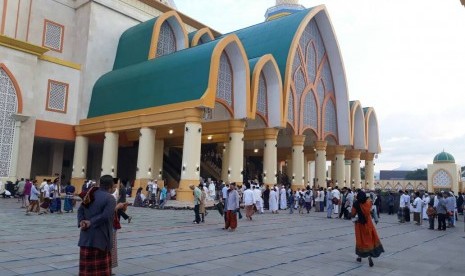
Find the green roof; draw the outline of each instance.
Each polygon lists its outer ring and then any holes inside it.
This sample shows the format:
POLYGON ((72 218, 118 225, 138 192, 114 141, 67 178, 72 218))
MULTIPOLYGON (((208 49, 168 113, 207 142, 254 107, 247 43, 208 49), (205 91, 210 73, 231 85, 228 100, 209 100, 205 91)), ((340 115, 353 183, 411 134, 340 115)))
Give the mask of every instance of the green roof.
POLYGON ((153 27, 157 19, 158 18, 154 18, 130 28, 123 33, 120 38, 115 59, 113 70, 116 70, 128 66, 143 62, 147 60, 148 58, 151 42, 153 27))
POLYGON ((444 151, 442 152, 437 154, 434 158, 433 163, 455 163, 455 159, 454 158, 451 154, 444 151))
POLYGON ((276 61, 284 82, 287 60, 291 44, 298 28, 303 20, 312 9, 307 9, 287 16, 270 21, 268 21, 239 30, 232 32, 238 36, 244 47, 248 58, 251 59, 259 58, 266 54, 272 54, 276 61))
MULTIPOLYGON (((120 39, 118 47, 113 70, 99 78, 93 89, 88 118, 153 107, 199 99, 203 96, 208 86, 211 56, 215 46, 221 38, 201 45, 148 61, 149 52, 153 28, 157 18, 155 18, 131 28, 124 32, 120 39)), ((274 20, 265 22, 233 32, 241 41, 244 46, 247 56, 251 61, 251 74, 259 58, 267 54, 272 54, 276 61, 282 76, 285 76, 288 54, 295 34, 303 19, 307 16, 311 9, 309 9, 274 20)), ((189 33, 189 41, 193 37, 194 33, 189 33)))
POLYGON ((211 57, 214 49, 219 39, 196 47, 179 51, 175 53, 139 63, 139 64, 112 71, 100 77, 94 86, 89 109, 88 118, 171 104, 200 99, 204 94, 208 87, 211 57))

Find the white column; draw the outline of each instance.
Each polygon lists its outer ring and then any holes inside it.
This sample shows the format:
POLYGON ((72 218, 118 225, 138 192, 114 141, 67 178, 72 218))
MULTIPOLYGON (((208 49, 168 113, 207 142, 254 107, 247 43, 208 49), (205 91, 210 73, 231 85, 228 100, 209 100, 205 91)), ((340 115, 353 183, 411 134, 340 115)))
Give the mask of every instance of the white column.
POLYGON ((181 179, 179 184, 179 188, 177 192, 177 200, 184 201, 190 201, 193 199, 192 190, 188 189, 191 184, 195 185, 199 185, 200 175, 200 163, 202 126, 200 122, 186 122, 184 130, 184 138, 183 149, 181 173, 181 179))
POLYGON ((373 158, 374 160, 374 154, 372 153, 366 153, 365 168, 365 178, 366 188, 373 190, 375 189, 374 182, 374 163, 373 158))
POLYGON ((154 165, 152 171, 152 177, 161 180, 163 175, 163 166, 164 146, 164 140, 157 140, 159 139, 155 140, 154 153, 154 165))
POLYGON ((102 165, 102 170, 101 175, 110 175, 116 178, 117 174, 118 149, 119 143, 119 134, 115 132, 106 132, 105 135, 103 150, 102 165))
POLYGON ((310 178, 309 171, 309 163, 307 157, 304 156, 304 184, 306 188, 308 184, 309 186, 311 181, 310 179, 309 176, 310 178))
POLYGON ((245 122, 237 120, 238 121, 230 121, 230 140, 229 163, 229 182, 236 182, 236 184, 241 185, 243 181, 243 173, 244 143, 243 141, 244 135, 245 122))
POLYGON ((299 188, 303 188, 304 186, 304 146, 305 136, 301 135, 294 135, 292 138, 293 145, 292 148, 292 167, 291 186, 293 190, 297 190, 299 188))
POLYGON ((277 173, 277 136, 279 131, 276 129, 264 129, 264 134, 265 138, 264 145, 263 168, 263 171, 265 175, 263 179, 264 184, 272 186, 278 182, 276 177, 277 173))
POLYGON ((326 150, 327 142, 325 141, 316 141, 315 144, 316 153, 315 151, 316 167, 316 183, 317 187, 321 187, 325 188, 326 186, 326 150))
POLYGON ((154 168, 154 155, 153 155, 155 147, 155 130, 150 128, 145 127, 140 129, 140 134, 138 150, 137 166, 136 175, 136 179, 140 180, 141 179, 149 179, 153 178, 152 176, 154 168))
POLYGON ((351 175, 352 179, 351 180, 351 187, 360 188, 361 188, 361 184, 360 165, 360 154, 361 154, 360 150, 351 150, 349 154, 352 162, 351 165, 351 175))
POLYGON ((229 178, 228 174, 229 166, 229 143, 225 142, 224 144, 223 142, 222 153, 222 167, 221 176, 222 180, 226 182, 229 178))
POLYGON ((76 136, 74 152, 72 172, 72 179, 85 179, 86 177, 87 171, 86 173, 87 168, 88 148, 89 145, 88 138, 84 136, 76 136))
POLYGON ((344 186, 345 174, 345 157, 344 155, 345 151, 345 147, 341 146, 336 146, 335 151, 335 164, 336 176, 335 183, 340 187, 344 186))
POLYGON ((344 179, 344 187, 351 187, 351 180, 352 182, 351 173, 351 165, 352 161, 350 160, 345 160, 345 164, 344 179))

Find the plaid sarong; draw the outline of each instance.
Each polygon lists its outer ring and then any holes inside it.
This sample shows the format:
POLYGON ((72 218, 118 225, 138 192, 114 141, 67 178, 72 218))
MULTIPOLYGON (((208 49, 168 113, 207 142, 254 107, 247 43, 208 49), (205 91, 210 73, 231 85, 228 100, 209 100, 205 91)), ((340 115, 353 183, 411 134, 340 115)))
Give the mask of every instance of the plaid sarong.
POLYGON ((102 276, 111 275, 111 255, 110 251, 103 251, 99 249, 91 247, 80 247, 79 276, 102 276))

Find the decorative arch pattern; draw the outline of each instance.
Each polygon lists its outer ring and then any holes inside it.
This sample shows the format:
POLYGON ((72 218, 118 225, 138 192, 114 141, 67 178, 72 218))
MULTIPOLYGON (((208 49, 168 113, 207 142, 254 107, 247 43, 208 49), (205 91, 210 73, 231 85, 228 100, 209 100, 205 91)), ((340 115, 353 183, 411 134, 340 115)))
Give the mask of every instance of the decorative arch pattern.
POLYGON ((452 183, 452 179, 448 172, 443 169, 439 169, 433 176, 433 186, 440 187, 450 187, 452 183))
POLYGON ((0 177, 8 177, 10 171, 13 147, 15 131, 14 122, 12 115, 18 112, 19 104, 16 86, 7 69, 2 65, 0 65, 0 156, 3 156, 0 160, 0 177))
POLYGON ((312 91, 310 91, 310 92, 306 94, 304 105, 304 119, 303 117, 304 123, 304 128, 309 127, 315 129, 313 130, 317 130, 318 126, 318 107, 316 101, 316 100, 312 91))
POLYGON ((325 135, 330 133, 336 135, 337 137, 337 121, 336 108, 334 103, 331 99, 326 102, 325 112, 325 116, 324 127, 325 135))
POLYGON ((424 186, 422 183, 419 183, 417 186, 417 190, 421 190, 422 191, 426 190, 425 184, 424 186))
POLYGON ((223 52, 220 58, 220 66, 217 86, 217 90, 216 97, 217 101, 221 102, 221 103, 225 104, 228 109, 233 110, 233 72, 231 62, 227 54, 223 52))
POLYGON ((414 190, 414 186, 410 183, 409 182, 406 186, 406 190, 410 190, 408 191, 414 190))
POLYGON ((293 99, 293 106, 288 102, 288 108, 294 107, 295 115, 299 117, 290 120, 291 110, 288 109, 288 121, 302 124, 299 126, 293 125, 301 135, 306 128, 311 127, 318 131, 319 138, 323 138, 325 134, 322 130, 329 128, 333 134, 337 137, 337 126, 336 107, 333 101, 331 106, 326 112, 323 103, 326 97, 330 94, 334 99, 334 88, 333 81, 325 46, 319 29, 315 20, 316 19, 312 19, 305 28, 299 41, 294 58, 292 66, 292 78, 290 94, 295 93, 295 98, 289 96, 289 100, 293 99), (306 91, 317 91, 316 95, 306 96, 313 93, 306 91))
POLYGON ((161 24, 159 39, 158 38, 156 57, 158 57, 170 54, 176 52, 176 38, 173 30, 168 22, 169 21, 164 21, 162 25, 161 24))

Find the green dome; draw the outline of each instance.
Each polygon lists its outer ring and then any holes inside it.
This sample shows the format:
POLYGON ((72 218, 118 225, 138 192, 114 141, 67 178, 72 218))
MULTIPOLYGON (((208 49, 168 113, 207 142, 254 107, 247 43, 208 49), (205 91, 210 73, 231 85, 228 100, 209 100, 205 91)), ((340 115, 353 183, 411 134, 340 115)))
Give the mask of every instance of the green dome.
POLYGON ((444 151, 442 152, 437 154, 434 158, 433 163, 455 163, 455 159, 454 158, 451 154, 444 151))

